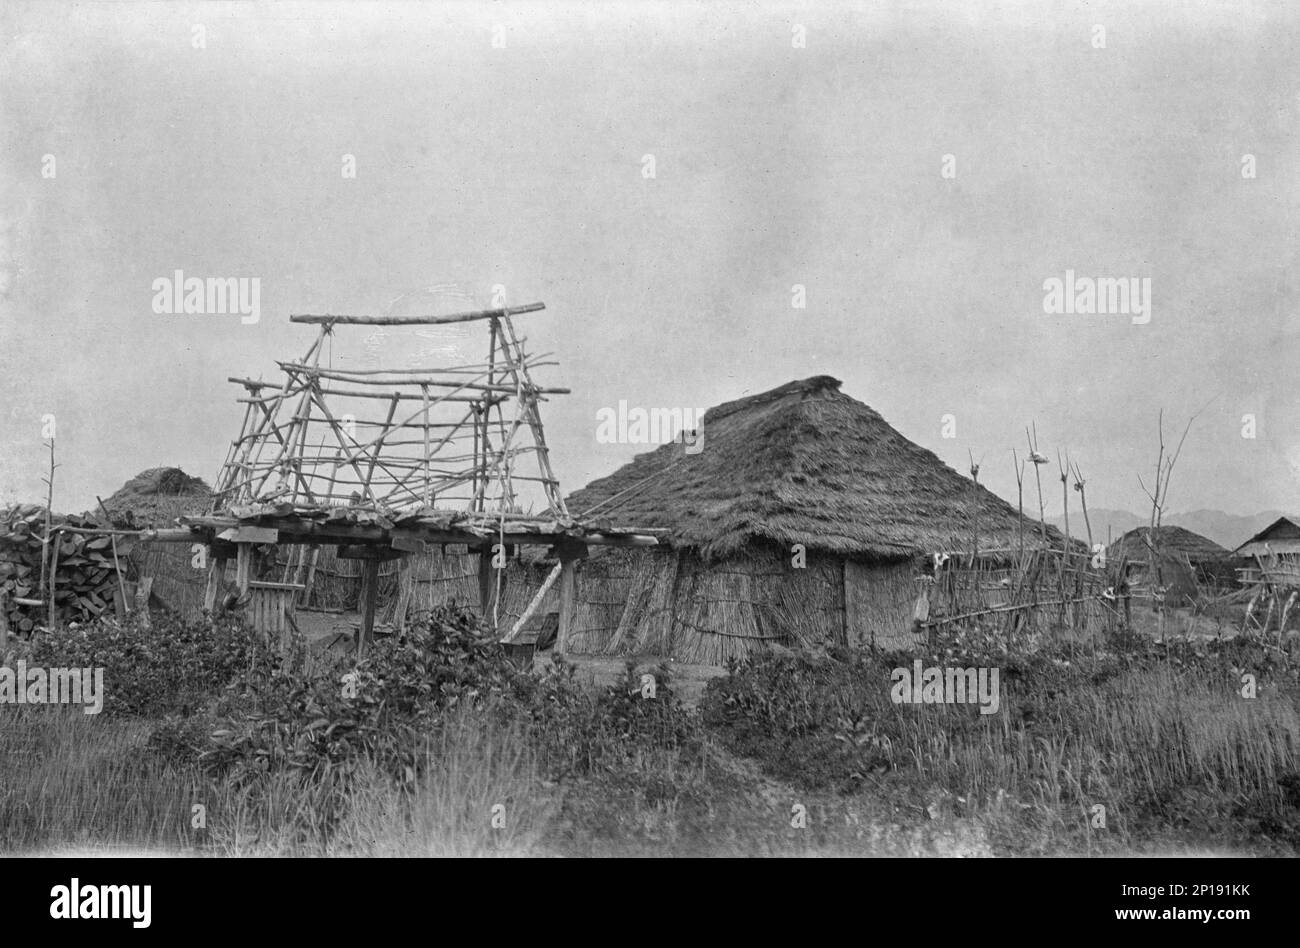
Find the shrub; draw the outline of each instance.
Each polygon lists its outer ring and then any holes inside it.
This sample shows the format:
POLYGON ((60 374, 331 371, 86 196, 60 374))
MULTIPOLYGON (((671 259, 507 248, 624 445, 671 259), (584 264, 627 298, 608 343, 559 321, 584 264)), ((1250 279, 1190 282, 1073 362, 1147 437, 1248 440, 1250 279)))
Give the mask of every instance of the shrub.
POLYGON ((144 626, 135 615, 123 623, 105 616, 87 624, 57 627, 38 634, 32 644, 30 663, 47 667, 104 668, 105 713, 150 716, 171 713, 187 714, 207 704, 229 681, 253 668, 278 665, 278 656, 239 618, 230 614, 190 621, 165 613, 144 626))
POLYGON ((351 773, 366 759, 400 781, 412 782, 420 765, 420 745, 448 708, 489 702, 510 692, 518 674, 498 644, 481 636, 475 614, 453 607, 442 607, 409 628, 403 637, 377 641, 358 664, 344 657, 307 672, 295 667, 275 665, 251 668, 231 682, 218 708, 221 719, 202 757, 203 766, 213 774, 255 777, 261 773, 285 770, 310 774, 351 773))

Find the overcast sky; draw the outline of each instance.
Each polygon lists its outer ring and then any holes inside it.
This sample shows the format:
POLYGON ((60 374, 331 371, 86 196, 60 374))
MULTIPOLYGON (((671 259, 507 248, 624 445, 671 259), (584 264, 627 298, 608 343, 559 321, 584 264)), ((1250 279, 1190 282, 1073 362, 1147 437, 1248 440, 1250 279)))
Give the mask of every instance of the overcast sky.
MULTIPOLYGON (((907 436, 964 472, 969 450, 982 464, 981 481, 1014 502, 1013 447, 1024 453, 1024 426, 1035 421, 1044 454, 1067 448, 1086 475, 1090 506, 1141 509, 1162 407, 1172 435, 1199 409, 1170 493, 1171 509, 1300 510, 1300 412, 1295 254, 1300 192, 1300 16, 1294 3, 953 4, 689 4, 69 4, 7 0, 0 20, 0 503, 44 498, 41 416, 57 417, 57 509, 83 510, 147 466, 175 465, 212 482, 242 416, 227 375, 276 376, 275 361, 305 352, 313 330, 287 322, 290 312, 416 312, 470 298, 486 304, 499 283, 512 303, 544 300, 547 312, 518 319, 533 351, 554 351, 561 363, 537 378, 574 389, 543 406, 549 443, 566 491, 613 470, 646 446, 597 442, 597 411, 610 406, 701 408, 809 375, 830 374, 907 436), (155 314, 153 282, 179 270, 189 277, 258 277, 261 317, 155 314), (1045 314, 1043 281, 1078 276, 1151 279, 1150 322, 1119 314, 1045 314)), ((402 329, 383 344, 405 360, 417 345, 474 354, 481 340, 469 333, 430 342, 402 329)), ((366 332, 340 330, 330 358, 359 367, 366 332)))

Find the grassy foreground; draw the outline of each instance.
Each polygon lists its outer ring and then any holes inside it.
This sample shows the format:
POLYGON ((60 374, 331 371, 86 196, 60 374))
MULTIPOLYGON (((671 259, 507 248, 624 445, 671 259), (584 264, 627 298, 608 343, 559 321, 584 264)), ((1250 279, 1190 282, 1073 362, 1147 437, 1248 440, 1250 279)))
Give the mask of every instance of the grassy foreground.
POLYGON ((105 667, 105 712, 86 716, 79 707, 0 704, 0 851, 15 854, 100 846, 212 855, 484 856, 489 855, 1035 855, 1213 852, 1293 855, 1300 840, 1300 687, 1288 656, 1259 642, 1166 643, 1116 639, 1094 654, 1044 648, 1031 657, 1006 657, 991 643, 964 639, 936 644, 931 655, 772 652, 711 682, 698 709, 681 706, 667 674, 602 689, 582 688, 564 665, 543 675, 523 673, 477 634, 473 617, 449 608, 399 642, 381 642, 361 664, 299 650, 284 659, 267 652, 236 622, 155 621, 151 629, 103 624, 44 633, 19 654, 29 665, 105 667), (996 715, 971 705, 897 704, 890 697, 890 672, 919 658, 927 665, 999 668, 1003 700, 996 715))

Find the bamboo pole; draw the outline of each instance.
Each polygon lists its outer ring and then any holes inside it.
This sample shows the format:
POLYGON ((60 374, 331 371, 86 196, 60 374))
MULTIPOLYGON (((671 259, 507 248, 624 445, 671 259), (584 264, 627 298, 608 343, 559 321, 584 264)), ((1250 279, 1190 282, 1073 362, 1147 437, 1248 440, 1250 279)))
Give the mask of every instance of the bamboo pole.
POLYGON ((545 310, 545 303, 537 302, 514 307, 466 312, 436 316, 396 316, 291 314, 290 322, 327 326, 340 325, 441 325, 518 315, 545 310))
MULTIPOLYGON (((118 580, 119 592, 125 613, 130 613, 130 604, 127 598, 125 584, 120 565, 116 540, 116 536, 110 536, 111 547, 114 565, 115 574, 118 580)), ((101 510, 111 524, 111 517, 101 498, 96 494, 96 498, 101 510)))
MULTIPOLYGON (((348 382, 352 384, 389 387, 402 385, 423 386, 506 394, 514 393, 516 389, 512 386, 497 384, 486 384, 429 378, 419 378, 396 380, 377 379, 366 377, 356 377, 343 370, 331 370, 313 369, 295 363, 279 362, 278 365, 287 372, 309 370, 313 376, 334 381, 348 382)), ((540 394, 571 394, 571 390, 566 388, 544 387, 530 386, 540 394)))
MULTIPOLYGON (((392 397, 394 393, 378 391, 356 391, 332 388, 321 386, 316 389, 322 394, 336 396, 342 398, 363 398, 387 400, 392 397)), ((480 398, 470 395, 460 396, 452 394, 439 396, 438 402, 469 404, 482 402, 480 398)), ((236 403, 266 403, 273 402, 274 398, 262 399, 237 398, 236 403)), ((399 399, 403 401, 421 401, 420 394, 398 394, 399 399)), ((497 400, 504 400, 500 394, 491 397, 497 400)))
MULTIPOLYGON (((49 440, 50 459, 48 477, 43 479, 47 485, 47 502, 45 510, 41 570, 40 597, 44 598, 47 582, 46 564, 50 557, 49 545, 51 536, 52 512, 55 464, 55 440, 52 435, 49 440)), ((51 614, 53 614, 53 598, 51 594, 50 604, 51 614)))
POLYGON ((57 581, 57 568, 59 553, 59 543, 52 543, 51 564, 49 583, 48 628, 53 629, 56 623, 56 603, 57 581))
POLYGON ((430 489, 429 465, 432 460, 432 455, 430 441, 430 405, 428 385, 421 385, 421 392, 423 400, 424 416, 423 438, 424 456, 424 504, 432 507, 432 495, 430 489))

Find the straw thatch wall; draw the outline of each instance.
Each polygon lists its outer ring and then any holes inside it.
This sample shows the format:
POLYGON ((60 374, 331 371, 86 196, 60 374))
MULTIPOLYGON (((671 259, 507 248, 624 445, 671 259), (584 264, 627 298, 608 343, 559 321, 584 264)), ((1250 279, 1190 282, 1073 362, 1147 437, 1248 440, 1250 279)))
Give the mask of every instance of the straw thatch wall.
POLYGON ((845 560, 844 565, 844 579, 846 622, 850 645, 860 647, 872 645, 889 649, 907 648, 924 642, 924 635, 915 629, 913 623, 915 602, 920 591, 917 580, 919 572, 910 561, 873 563, 845 560))
MULTIPOLYGON (((478 553, 463 545, 450 544, 431 551, 380 564, 378 594, 377 621, 394 623, 403 587, 407 588, 407 615, 412 616, 453 600, 477 609, 479 604, 478 553)), ((336 547, 324 546, 319 550, 310 603, 310 607, 356 611, 358 604, 362 562, 338 558, 336 547)), ((549 568, 543 564, 529 565, 512 556, 504 569, 492 574, 501 581, 500 604, 497 613, 497 627, 504 631, 513 626, 544 581, 549 568)), ((547 612, 559 609, 553 589, 535 615, 538 621, 547 612)))
POLYGON ((692 663, 720 665, 774 644, 790 647, 915 643, 910 619, 915 598, 914 567, 909 561, 853 562, 834 555, 809 552, 804 567, 794 568, 788 555, 776 548, 751 545, 743 554, 709 562, 690 549, 604 550, 581 565, 578 576, 578 605, 567 649, 574 654, 649 655, 692 663))

